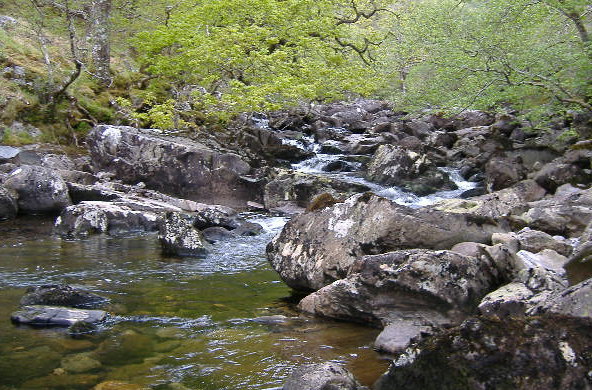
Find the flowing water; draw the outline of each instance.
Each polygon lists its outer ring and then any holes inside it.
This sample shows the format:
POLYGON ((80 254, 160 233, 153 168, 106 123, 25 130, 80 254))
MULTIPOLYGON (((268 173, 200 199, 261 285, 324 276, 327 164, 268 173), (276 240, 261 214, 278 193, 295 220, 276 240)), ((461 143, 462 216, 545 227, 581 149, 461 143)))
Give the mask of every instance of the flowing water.
POLYGON ((113 381, 135 384, 139 387, 112 387, 124 389, 148 388, 169 389, 278 389, 294 367, 300 363, 331 360, 343 362, 366 384, 372 383, 389 364, 371 349, 378 331, 364 326, 302 317, 294 309, 294 300, 290 291, 270 268, 264 255, 266 245, 286 221, 281 218, 251 216, 250 220, 265 226, 265 233, 255 237, 242 237, 214 245, 213 251, 205 258, 169 258, 162 255, 155 235, 116 238, 97 236, 82 240, 66 240, 51 235, 52 220, 22 218, 16 221, 0 223, 0 326, 0 389, 92 389, 98 382, 113 381), (109 298, 110 302, 105 308, 111 315, 98 333, 73 339, 63 328, 35 328, 13 325, 9 321, 27 287, 48 283, 65 283, 79 286, 109 298))

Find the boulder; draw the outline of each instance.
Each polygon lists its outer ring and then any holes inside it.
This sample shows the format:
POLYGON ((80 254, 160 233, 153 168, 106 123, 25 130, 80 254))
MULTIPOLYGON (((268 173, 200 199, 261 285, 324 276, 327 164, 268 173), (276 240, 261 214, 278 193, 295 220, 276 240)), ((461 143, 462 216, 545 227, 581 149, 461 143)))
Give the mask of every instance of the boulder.
POLYGON ((563 237, 559 236, 552 236, 546 233, 528 228, 525 228, 516 233, 512 232, 496 234, 492 235, 492 244, 502 243, 512 250, 513 253, 523 250, 534 253, 540 252, 546 249, 550 249, 563 256, 570 256, 573 248, 569 241, 563 237))
POLYGON ((582 282, 556 294, 553 298, 545 301, 541 306, 539 310, 540 311, 574 317, 587 318, 588 320, 592 320, 592 279, 587 280, 582 282))
POLYGON ((576 237, 582 234, 586 227, 592 220, 592 188, 588 188, 584 190, 578 189, 568 184, 559 187, 553 196, 537 201, 528 203, 529 210, 519 216, 519 220, 525 225, 533 229, 538 230, 554 235, 560 235, 568 237, 576 237))
POLYGON ((326 363, 309 364, 296 368, 287 379, 281 390, 359 390, 368 389, 358 383, 355 378, 344 366, 334 362, 324 362, 326 363))
POLYGON ((237 211, 231 208, 223 206, 217 206, 213 205, 199 210, 192 214, 193 216, 193 226, 198 229, 201 230, 217 226, 229 229, 234 229, 239 226, 239 222, 237 218, 237 211))
POLYGON ((327 192, 336 198, 345 198, 353 194, 361 192, 368 191, 370 188, 362 184, 349 183, 336 179, 325 177, 326 176, 283 170, 278 170, 275 177, 265 186, 264 195, 265 208, 270 209, 289 207, 297 209, 303 209, 307 207, 316 196, 327 192))
POLYGON ((418 336, 432 332, 432 327, 426 325, 424 320, 420 322, 409 319, 401 319, 393 321, 386 326, 377 337, 374 343, 374 348, 379 351, 394 355, 402 352, 413 342, 418 341, 418 336))
POLYGON ((589 352, 592 348, 591 320, 558 316, 548 316, 540 318, 472 318, 464 321, 462 325, 421 341, 418 345, 410 348, 392 363, 388 372, 381 377, 374 386, 375 390, 407 389, 412 390, 495 389, 516 389, 520 390, 541 389, 586 389, 590 387, 589 369, 592 365, 592 358, 589 352))
POLYGON ((141 130, 129 127, 100 125, 94 128, 86 138, 94 168, 115 174, 117 178, 126 183, 144 182, 147 187, 168 194, 196 201, 243 207, 247 201, 261 201, 262 184, 257 177, 245 176, 251 173, 251 167, 236 154, 228 153, 219 153, 197 142, 184 138, 162 135, 156 130, 141 130))
POLYGON ((162 245, 163 251, 166 255, 185 256, 199 256, 203 255, 207 252, 209 245, 207 241, 199 230, 195 229, 192 223, 192 217, 176 212, 167 212, 159 228, 159 239, 162 245))
POLYGON ((210 243, 214 243, 220 241, 224 241, 236 237, 236 234, 229 230, 223 227, 219 226, 210 227, 202 230, 202 234, 205 239, 210 243))
POLYGON ((78 322, 97 323, 104 321, 107 316, 107 312, 100 310, 95 310, 77 309, 54 306, 41 306, 34 305, 22 307, 20 311, 14 312, 11 316, 12 323, 23 324, 38 326, 70 326, 78 322))
POLYGON ((164 210, 170 210, 172 207, 146 210, 147 204, 134 205, 133 203, 121 202, 87 201, 67 207, 56 220, 55 225, 56 233, 66 237, 86 237, 93 234, 123 235, 137 233, 154 232, 158 230, 160 216, 164 210))
POLYGON ((545 189, 552 193, 560 186, 566 184, 570 184, 574 185, 579 184, 589 184, 591 179, 590 174, 585 173, 581 168, 574 164, 561 163, 557 162, 550 162, 542 167, 534 176, 534 180, 545 189))
POLYGON ((18 211, 18 207, 16 198, 16 194, 11 191, 7 190, 4 186, 0 185, 0 221, 12 219, 16 217, 18 211))
POLYGON ((353 195, 344 202, 325 208, 297 216, 287 223, 281 233, 274 238, 267 248, 267 256, 272 266, 289 286, 297 290, 316 290, 346 276, 355 259, 360 256, 390 252, 394 250, 414 248, 441 249, 448 249, 460 242, 476 242, 489 243, 492 233, 505 231, 490 220, 457 213, 448 213, 428 208, 414 209, 400 205, 370 193, 353 195))
POLYGON ((386 185, 393 186, 397 186, 420 195, 425 195, 442 190, 450 190, 457 189, 456 185, 448 176, 445 172, 439 170, 425 155, 414 152, 395 145, 381 145, 377 150, 367 168, 366 175, 367 179, 373 181, 386 185))
POLYGON ((458 322, 474 309, 482 298, 502 281, 502 274, 495 264, 486 258, 467 257, 452 251, 436 251, 420 249, 390 252, 380 255, 364 256, 355 261, 347 278, 336 281, 309 295, 300 302, 298 307, 305 312, 332 318, 373 324, 379 326, 405 321, 408 335, 418 335, 422 328, 458 322), (415 334, 409 331, 412 327, 411 321, 415 326, 415 334))
POLYGON ((20 304, 23 306, 37 305, 48 306, 64 306, 78 308, 91 308, 108 302, 108 299, 81 289, 67 285, 59 284, 52 284, 28 288, 25 295, 21 299, 20 304))
POLYGON ((481 314, 491 316, 495 315, 501 318, 509 316, 522 316, 534 314, 540 311, 539 307, 558 293, 566 289, 568 285, 567 280, 553 272, 537 266, 523 269, 517 273, 513 281, 488 294, 480 303, 478 307, 481 314))
POLYGON ((525 167, 521 163, 521 162, 514 159, 496 157, 489 160, 485 165, 485 183, 489 192, 497 191, 511 186, 525 179, 526 179, 527 171, 525 167))
POLYGON ((546 191, 532 180, 525 180, 511 187, 492 193, 467 199, 450 199, 437 202, 433 207, 438 210, 454 213, 463 213, 475 215, 484 218, 491 218, 495 220, 500 220, 513 215, 520 215, 528 210, 528 202, 538 201, 545 196, 546 191))
POLYGON ((58 172, 43 167, 26 165, 20 167, 10 173, 4 182, 4 186, 8 189, 14 191, 17 195, 17 200, 19 212, 26 214, 58 213, 68 206, 72 204, 68 191, 68 187, 58 172))

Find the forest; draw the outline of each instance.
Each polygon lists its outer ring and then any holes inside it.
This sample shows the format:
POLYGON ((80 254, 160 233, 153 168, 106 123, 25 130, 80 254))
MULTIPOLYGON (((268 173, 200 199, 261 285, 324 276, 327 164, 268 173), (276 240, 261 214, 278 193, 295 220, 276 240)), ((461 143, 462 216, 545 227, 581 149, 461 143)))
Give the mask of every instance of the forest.
POLYGON ((199 1, 188 0, 143 2, 139 0, 7 0, 0 2, 0 12, 7 16, 0 31, 0 62, 4 69, 2 84, 2 119, 6 126, 16 119, 42 127, 45 137, 59 143, 75 143, 96 123, 128 124, 143 127, 197 131, 222 125, 243 112, 267 112, 296 106, 361 97, 386 99, 402 110, 426 110, 452 113, 470 109, 517 111, 534 122, 534 127, 544 127, 544 118, 592 109, 592 51, 589 34, 591 7, 588 0, 494 0, 486 1, 442 0, 401 1, 371 0, 299 0, 199 1))

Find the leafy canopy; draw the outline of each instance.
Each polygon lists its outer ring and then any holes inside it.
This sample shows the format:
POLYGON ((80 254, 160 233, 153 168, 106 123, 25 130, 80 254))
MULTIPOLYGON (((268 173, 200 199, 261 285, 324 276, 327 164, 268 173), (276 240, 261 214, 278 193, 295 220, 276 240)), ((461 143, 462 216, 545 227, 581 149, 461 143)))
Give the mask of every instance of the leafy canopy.
POLYGON ((379 84, 373 70, 365 62, 379 34, 365 10, 376 9, 376 1, 350 3, 331 0, 210 0, 206 1, 186 1, 172 13, 168 23, 152 31, 138 34, 135 43, 149 72, 168 82, 171 90, 177 101, 209 115, 224 119, 240 112, 258 110, 265 111, 296 104, 302 101, 343 98, 346 93, 365 94, 375 90, 379 84))

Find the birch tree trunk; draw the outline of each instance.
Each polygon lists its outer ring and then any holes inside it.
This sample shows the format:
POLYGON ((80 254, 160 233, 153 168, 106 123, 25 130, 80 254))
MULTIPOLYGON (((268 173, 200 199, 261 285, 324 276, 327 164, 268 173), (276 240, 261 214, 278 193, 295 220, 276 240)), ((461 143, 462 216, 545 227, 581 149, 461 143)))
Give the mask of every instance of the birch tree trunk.
POLYGON ((93 0, 91 4, 89 17, 88 21, 89 25, 89 35, 91 47, 91 72, 99 81, 103 86, 108 87, 112 80, 110 72, 110 43, 109 38, 110 24, 111 0, 93 0))

